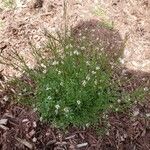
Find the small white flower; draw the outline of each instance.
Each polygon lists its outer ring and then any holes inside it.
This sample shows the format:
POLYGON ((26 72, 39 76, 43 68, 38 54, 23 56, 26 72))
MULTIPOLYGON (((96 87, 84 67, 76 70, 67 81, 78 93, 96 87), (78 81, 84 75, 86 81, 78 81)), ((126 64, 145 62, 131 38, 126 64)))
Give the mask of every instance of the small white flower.
POLYGON ((146 88, 145 86, 144 91, 148 91, 149 90, 147 86, 146 88))
POLYGON ((34 110, 32 111, 37 112, 38 109, 36 107, 32 109, 34 110))
POLYGON ((114 66, 112 64, 111 69, 114 69, 114 66))
POLYGON ((57 104, 56 106, 55 104, 55 108, 58 110, 60 107, 61 106, 57 104))
POLYGON ((42 122, 43 121, 43 117, 40 117, 40 119, 38 119, 42 122))
POLYGON ((61 82, 60 85, 63 86, 63 82, 61 82))
POLYGON ((81 50, 85 50, 86 48, 85 47, 81 47, 81 50))
POLYGON ((84 80, 82 83, 83 87, 84 86, 86 85, 86 81, 84 80))
POLYGON ((58 75, 62 74, 61 73, 61 71, 58 71, 58 75))
POLYGON ((77 100, 77 104, 80 105, 81 103, 81 101, 77 100))
POLYGON ((86 124, 87 129, 90 125, 89 123, 86 123, 86 124))
POLYGON ((120 58, 119 57, 119 61, 122 65, 123 64, 125 63, 124 59, 120 58))
POLYGON ((67 114, 69 112, 69 108, 67 107, 65 107, 64 110, 67 114))
POLYGON ((71 51, 69 54, 71 57, 73 55, 71 51))
POLYGON ((56 65, 60 63, 58 61, 54 61, 52 64, 52 65, 56 65))
POLYGON ((94 84, 97 85, 97 80, 96 81, 95 79, 94 84))
POLYGON ((116 101, 119 103, 122 101, 119 99, 116 101))
POLYGON ((98 66, 97 65, 96 70, 99 70, 101 68, 98 66))
POLYGON ((92 74, 96 74, 96 72, 94 71, 92 71, 92 74))
POLYGON ((55 112, 56 116, 58 113, 58 109, 56 109, 55 112))
POLYGON ((50 90, 51 88, 47 86, 46 89, 46 91, 50 90))
POLYGON ((90 81, 88 80, 90 80, 90 76, 88 74, 86 77, 86 80, 90 81))
POLYGON ((89 61, 86 61, 86 65, 90 65, 89 61))
POLYGON ((76 49, 73 53, 77 55, 79 55, 79 53, 76 49))
POLYGON ((81 32, 80 34, 79 32, 79 36, 82 36, 81 32))
POLYGON ((53 98, 50 96, 48 96, 47 99, 50 100, 53 98))
POLYGON ((117 108, 115 109, 116 113, 119 109, 117 108))
POLYGON ((43 73, 46 74, 47 72, 47 70, 43 70, 43 73))
POLYGON ((82 39, 86 39, 85 35, 84 37, 83 35, 82 39))
POLYGON ((6 95, 3 97, 4 101, 8 101, 9 99, 7 95, 6 95))
POLYGON ((42 62, 41 67, 46 68, 46 67, 42 62))

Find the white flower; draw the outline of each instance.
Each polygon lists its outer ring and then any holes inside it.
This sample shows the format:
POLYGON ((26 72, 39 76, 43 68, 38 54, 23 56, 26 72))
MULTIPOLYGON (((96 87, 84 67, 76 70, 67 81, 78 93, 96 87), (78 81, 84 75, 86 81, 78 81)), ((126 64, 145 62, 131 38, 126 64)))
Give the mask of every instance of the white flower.
POLYGON ((63 86, 63 82, 61 82, 60 85, 63 86))
POLYGON ((60 63, 58 61, 54 61, 52 64, 52 65, 56 65, 60 63))
POLYGON ((43 70, 43 73, 46 74, 47 72, 47 70, 43 70))
POLYGON ((94 84, 97 85, 97 80, 96 81, 95 79, 94 84))
POLYGON ((56 106, 55 104, 55 108, 58 110, 60 107, 61 106, 57 104, 56 106))
POLYGON ((122 101, 119 99, 116 101, 119 103, 122 101))
POLYGON ((77 100, 77 104, 80 105, 81 103, 81 101, 77 100))
POLYGON ((69 108, 67 107, 65 107, 64 110, 67 114, 69 112, 69 108))
POLYGON ((79 36, 82 36, 81 32, 80 34, 79 32, 79 36))
POLYGON ((46 68, 46 67, 42 62, 41 67, 46 68))
POLYGON ((72 56, 73 55, 71 51, 69 55, 72 56))
POLYGON ((123 64, 125 63, 124 59, 120 58, 119 57, 119 61, 122 65, 123 64))
POLYGON ((92 71, 92 74, 96 74, 96 72, 94 71, 92 71))
POLYGON ((79 55, 79 53, 76 49, 73 53, 77 55, 79 55))
POLYGON ((90 80, 90 76, 88 74, 86 77, 86 80, 90 81, 88 80, 90 80))
POLYGON ((98 66, 97 65, 96 70, 99 70, 101 68, 98 66))
POLYGON ((86 61, 86 65, 90 65, 89 61, 86 61))
POLYGON ((144 91, 148 91, 149 90, 147 86, 146 88, 145 86, 144 91))
POLYGON ((58 110, 59 109, 55 110, 55 114, 57 115, 58 114, 58 110))
POLYGON ((86 85, 86 81, 84 80, 82 83, 83 87, 84 86, 86 85))
POLYGON ((43 117, 41 116, 39 120, 42 122, 43 121, 43 117))
POLYGON ((84 37, 83 35, 82 39, 86 39, 85 35, 84 37))
POLYGON ((50 100, 53 98, 50 96, 48 96, 47 99, 50 100))
POLYGON ((50 90, 51 88, 47 86, 46 89, 46 91, 50 90))
POLYGON ((86 124, 87 129, 90 125, 89 123, 86 123, 86 124))
POLYGON ((85 50, 86 48, 85 47, 81 47, 81 50, 85 50))
POLYGON ((119 109, 117 108, 115 109, 116 113, 119 109))
POLYGON ((58 71, 58 75, 62 74, 61 73, 61 71, 58 71))

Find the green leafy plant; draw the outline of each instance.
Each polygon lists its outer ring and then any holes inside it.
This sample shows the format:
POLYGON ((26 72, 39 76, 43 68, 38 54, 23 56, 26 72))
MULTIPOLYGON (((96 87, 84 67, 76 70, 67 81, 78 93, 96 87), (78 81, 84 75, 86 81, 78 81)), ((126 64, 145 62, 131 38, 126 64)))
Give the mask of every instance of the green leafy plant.
POLYGON ((107 113, 111 111, 121 111, 125 108, 131 105, 136 99, 143 97, 143 90, 139 88, 133 91, 124 91, 121 86, 126 80, 123 76, 119 76, 118 71, 120 68, 119 61, 120 60, 116 59, 111 62, 110 56, 100 47, 89 50, 90 47, 86 41, 80 41, 82 46, 78 46, 78 42, 74 42, 76 41, 73 35, 71 34, 63 36, 61 34, 57 34, 57 36, 47 33, 48 38, 49 40, 46 48, 49 51, 42 51, 39 49, 37 49, 31 44, 33 51, 33 55, 36 60, 37 64, 34 69, 30 69, 22 57, 15 51, 12 56, 16 60, 20 62, 20 65, 12 63, 11 65, 15 68, 21 71, 24 71, 24 75, 20 78, 16 78, 10 83, 16 86, 15 90, 18 94, 15 94, 15 98, 19 102, 27 104, 31 106, 36 109, 43 120, 49 122, 57 127, 64 128, 70 125, 77 126, 82 126, 90 125, 98 123, 102 116, 107 113))

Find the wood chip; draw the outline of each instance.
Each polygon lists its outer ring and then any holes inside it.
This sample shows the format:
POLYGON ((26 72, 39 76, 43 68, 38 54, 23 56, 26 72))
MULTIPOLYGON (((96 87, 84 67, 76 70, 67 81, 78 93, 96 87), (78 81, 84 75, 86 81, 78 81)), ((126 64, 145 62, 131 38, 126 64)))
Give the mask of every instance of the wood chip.
POLYGON ((24 139, 16 138, 16 140, 22 144, 30 149, 34 148, 33 147, 33 145, 28 142, 24 139))
POLYGON ((8 120, 9 119, 0 119, 0 125, 6 125, 8 120))
POLYGON ((70 136, 65 138, 67 140, 71 139, 75 137, 75 135, 70 136))
POLYGON ((67 142, 57 142, 56 145, 67 145, 67 142))
POLYGON ((0 129, 1 128, 4 130, 9 130, 9 128, 3 125, 0 125, 0 129))
POLYGON ((45 145, 49 146, 47 145, 51 145, 57 142, 56 141, 56 140, 52 140, 50 141, 45 145))
POLYGON ((87 143, 81 143, 83 144, 79 144, 78 143, 77 148, 81 148, 87 146, 89 144, 87 143))
POLYGON ((30 120, 28 119, 24 119, 23 118, 22 123, 28 122, 30 120))

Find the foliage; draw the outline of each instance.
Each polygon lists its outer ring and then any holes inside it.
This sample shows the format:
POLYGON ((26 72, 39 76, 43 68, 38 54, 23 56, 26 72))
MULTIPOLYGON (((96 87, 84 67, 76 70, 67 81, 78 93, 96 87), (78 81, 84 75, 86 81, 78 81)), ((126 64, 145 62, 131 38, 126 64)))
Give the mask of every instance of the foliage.
MULTIPOLYGON (((98 123, 102 116, 106 114, 111 111, 123 111, 123 109, 131 105, 136 99, 143 97, 143 88, 138 88, 133 91, 125 91, 121 87, 126 80, 123 76, 120 76, 118 70, 120 71, 119 58, 112 61, 103 48, 101 47, 94 48, 89 51, 90 46, 88 41, 81 40, 80 42, 83 42, 82 47, 77 42, 72 34, 65 34, 65 39, 62 34, 57 34, 57 36, 54 36, 48 33, 47 34, 49 40, 47 44, 46 51, 42 51, 39 49, 37 49, 31 44, 33 51, 33 55, 37 62, 37 66, 33 69, 27 66, 26 62, 24 60, 19 54, 14 52, 13 58, 15 58, 21 62, 20 68, 25 72, 21 78, 15 78, 12 82, 16 87, 17 94, 15 95, 18 102, 24 103, 29 105, 35 108, 38 112, 42 119, 49 122, 55 126, 62 128, 64 128, 70 125, 77 126, 82 126, 90 125, 98 123)), ((20 67, 18 65, 12 64, 16 68, 20 67)))

